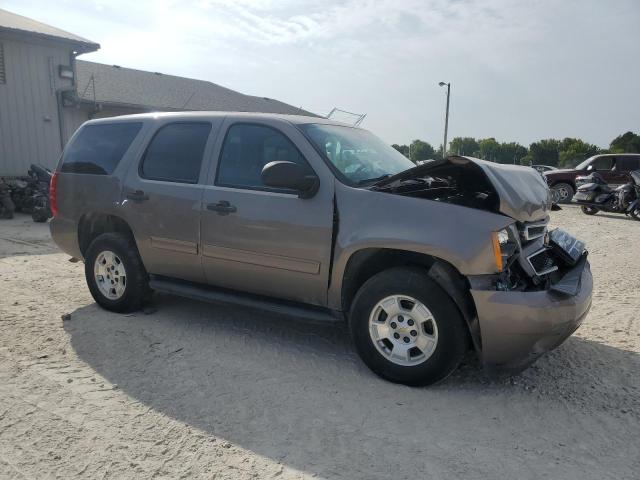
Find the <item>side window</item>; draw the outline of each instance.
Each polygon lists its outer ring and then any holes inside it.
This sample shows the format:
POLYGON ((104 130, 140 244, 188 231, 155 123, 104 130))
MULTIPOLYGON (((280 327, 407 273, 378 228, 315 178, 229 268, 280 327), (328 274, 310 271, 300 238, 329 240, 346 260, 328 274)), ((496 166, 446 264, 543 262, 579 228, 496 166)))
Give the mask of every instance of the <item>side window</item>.
POLYGON ((594 160, 591 164, 594 170, 611 170, 613 166, 613 157, 599 157, 594 160))
POLYGON ((274 161, 288 161, 297 163, 311 170, 308 164, 302 155, 290 140, 283 134, 277 130, 269 127, 252 124, 236 124, 229 128, 223 145, 218 168, 216 180, 216 185, 265 189, 261 179, 261 173, 265 164, 274 161))
POLYGON ((183 183, 197 183, 199 176, 204 151, 212 125, 205 122, 181 122, 166 125, 160 128, 156 133, 149 144, 142 160, 139 171, 141 176, 146 179, 158 180, 183 183))
POLYGON ((73 141, 65 151, 61 171, 67 173, 76 173, 106 175, 112 174, 121 159, 141 129, 142 123, 97 124, 84 126, 73 141))
POLYGON ((628 156, 630 157, 619 157, 616 163, 617 170, 625 172, 636 170, 640 167, 640 157, 634 157, 628 156))

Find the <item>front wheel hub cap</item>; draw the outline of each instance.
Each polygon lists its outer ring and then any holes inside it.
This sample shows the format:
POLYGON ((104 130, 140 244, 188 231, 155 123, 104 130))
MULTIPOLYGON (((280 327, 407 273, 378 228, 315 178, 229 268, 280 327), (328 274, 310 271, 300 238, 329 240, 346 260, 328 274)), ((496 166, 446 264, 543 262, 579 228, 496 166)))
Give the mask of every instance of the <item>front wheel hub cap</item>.
POLYGON ((432 313, 423 303, 412 297, 404 295, 392 295, 381 300, 373 307, 369 319, 369 331, 371 339, 379 353, 392 363, 403 366, 414 366, 422 363, 431 357, 437 346, 438 340, 438 331, 436 322, 432 313))
POLYGON ((98 254, 94 263, 94 276, 96 285, 102 295, 111 300, 117 300, 122 297, 126 289, 126 284, 127 280, 126 271, 123 262, 114 252, 106 250, 98 254))

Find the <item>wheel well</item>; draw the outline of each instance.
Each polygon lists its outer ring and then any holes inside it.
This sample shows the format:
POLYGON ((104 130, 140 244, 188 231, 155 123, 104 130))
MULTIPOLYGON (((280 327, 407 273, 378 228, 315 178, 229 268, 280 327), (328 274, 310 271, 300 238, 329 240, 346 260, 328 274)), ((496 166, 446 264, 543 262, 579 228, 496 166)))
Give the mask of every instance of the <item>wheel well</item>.
POLYGON ((93 213, 83 215, 79 222, 78 235, 78 242, 83 258, 86 251, 93 240, 100 235, 104 233, 121 233, 134 239, 133 233, 126 221, 119 217, 113 215, 93 213))
POLYGON ((348 314, 353 300, 357 292, 368 279, 380 272, 389 268, 401 266, 416 266, 424 268, 426 274, 440 285, 456 304, 467 323, 471 340, 476 350, 481 350, 481 341, 478 320, 468 281, 453 265, 441 259, 425 254, 414 252, 392 249, 369 248, 361 250, 353 254, 348 260, 343 277, 341 302, 343 311, 348 314))
POLYGON ((367 248, 356 252, 348 260, 343 277, 341 304, 344 312, 348 312, 352 301, 360 287, 370 278, 376 274, 389 268, 401 266, 421 266, 428 270, 435 262, 437 258, 431 256, 414 252, 393 249, 375 248, 367 248))

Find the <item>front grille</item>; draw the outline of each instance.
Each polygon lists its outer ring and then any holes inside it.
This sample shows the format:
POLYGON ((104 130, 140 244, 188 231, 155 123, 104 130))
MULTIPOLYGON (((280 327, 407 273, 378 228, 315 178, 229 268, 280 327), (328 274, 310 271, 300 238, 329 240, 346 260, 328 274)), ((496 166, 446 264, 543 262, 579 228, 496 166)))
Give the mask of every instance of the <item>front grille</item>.
POLYGON ((554 271, 558 268, 555 264, 554 260, 550 253, 550 249, 544 248, 527 257, 529 263, 536 274, 536 275, 541 276, 550 273, 554 271))
POLYGON ((547 230, 547 221, 544 222, 528 223, 523 224, 520 229, 520 234, 523 240, 526 242, 542 237, 546 234, 547 230))

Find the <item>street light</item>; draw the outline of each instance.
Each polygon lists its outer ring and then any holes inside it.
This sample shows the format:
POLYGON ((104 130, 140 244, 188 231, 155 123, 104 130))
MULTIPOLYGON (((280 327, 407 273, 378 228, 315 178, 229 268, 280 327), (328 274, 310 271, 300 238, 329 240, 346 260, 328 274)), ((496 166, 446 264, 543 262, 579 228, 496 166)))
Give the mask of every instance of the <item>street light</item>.
POLYGON ((450 90, 450 83, 443 82, 439 82, 439 86, 443 87, 443 86, 447 85, 447 98, 446 107, 445 126, 444 133, 443 154, 443 159, 446 157, 447 143, 448 124, 449 112, 450 90))

